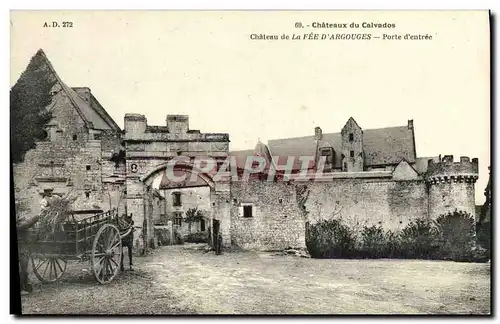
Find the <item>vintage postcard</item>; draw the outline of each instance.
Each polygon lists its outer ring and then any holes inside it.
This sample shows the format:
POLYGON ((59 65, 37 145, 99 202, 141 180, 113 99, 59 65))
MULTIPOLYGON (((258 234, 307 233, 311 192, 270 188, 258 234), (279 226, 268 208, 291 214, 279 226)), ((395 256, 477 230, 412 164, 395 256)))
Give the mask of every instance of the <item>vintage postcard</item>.
POLYGON ((11 301, 19 301, 18 314, 184 315, 491 315, 491 245, 490 142, 491 19, 489 11, 88 11, 17 11, 10 12, 10 128, 12 191, 16 202, 10 218, 13 229, 11 264, 11 301))

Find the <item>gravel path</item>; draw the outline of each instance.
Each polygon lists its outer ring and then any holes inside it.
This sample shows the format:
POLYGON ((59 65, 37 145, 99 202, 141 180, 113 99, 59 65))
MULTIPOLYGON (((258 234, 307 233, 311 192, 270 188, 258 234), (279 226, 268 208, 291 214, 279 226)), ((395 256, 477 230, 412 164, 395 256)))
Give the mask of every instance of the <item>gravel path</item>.
POLYGON ((70 264, 71 268, 58 283, 36 286, 35 293, 22 297, 24 313, 136 314, 370 314, 490 314, 490 264, 459 263, 436 261, 387 260, 321 260, 279 255, 274 253, 234 252, 216 256, 212 252, 204 253, 201 245, 187 245, 162 247, 150 255, 136 259, 136 271, 122 273, 108 286, 98 285, 88 273, 82 270, 88 265, 70 264))

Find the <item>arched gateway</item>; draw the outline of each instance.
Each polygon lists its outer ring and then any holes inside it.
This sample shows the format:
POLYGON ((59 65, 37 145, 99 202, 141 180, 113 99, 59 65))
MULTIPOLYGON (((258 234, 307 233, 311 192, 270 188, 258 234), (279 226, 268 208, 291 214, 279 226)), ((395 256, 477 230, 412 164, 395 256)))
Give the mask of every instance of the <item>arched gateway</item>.
MULTIPOLYGON (((153 237, 151 231, 144 231, 143 224, 147 223, 147 189, 158 175, 162 174, 174 165, 176 169, 184 170, 196 175, 205 181, 211 189, 211 204, 212 208, 211 217, 219 221, 224 246, 229 246, 231 242, 230 231, 230 179, 223 177, 212 177, 210 173, 197 166, 196 161, 206 157, 215 160, 217 166, 227 159, 229 152, 229 135, 224 133, 202 133, 196 130, 190 130, 188 116, 182 115, 167 115, 166 126, 153 126, 147 125, 146 116, 138 114, 125 114, 125 132, 123 142, 126 154, 126 186, 127 194, 126 205, 127 213, 132 215, 138 230, 136 236, 146 235, 146 242, 153 237)), ((136 240, 136 247, 140 250, 143 240, 136 240)), ((147 228, 151 228, 151 224, 147 224, 147 228)))

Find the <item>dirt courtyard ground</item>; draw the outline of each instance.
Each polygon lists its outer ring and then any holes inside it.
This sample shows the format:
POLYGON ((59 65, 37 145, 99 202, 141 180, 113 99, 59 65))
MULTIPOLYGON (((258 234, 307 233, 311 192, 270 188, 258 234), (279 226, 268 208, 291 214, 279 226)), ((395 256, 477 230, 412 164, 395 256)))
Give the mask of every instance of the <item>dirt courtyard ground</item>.
POLYGON ((87 271, 88 263, 69 262, 67 271, 58 283, 36 285, 34 293, 22 297, 23 313, 30 314, 277 314, 490 314, 490 264, 461 263, 437 261, 387 260, 321 260, 279 255, 275 253, 233 252, 217 256, 212 253, 204 253, 200 245, 188 245, 161 247, 145 257, 136 258, 135 271, 120 273, 113 282, 105 286, 99 285, 87 271))

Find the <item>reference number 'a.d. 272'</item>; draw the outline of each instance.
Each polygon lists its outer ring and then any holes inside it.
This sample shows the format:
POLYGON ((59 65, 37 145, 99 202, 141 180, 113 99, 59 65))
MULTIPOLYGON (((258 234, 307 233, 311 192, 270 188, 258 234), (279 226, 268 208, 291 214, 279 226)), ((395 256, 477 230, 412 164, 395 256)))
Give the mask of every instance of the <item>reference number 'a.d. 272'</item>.
POLYGON ((59 27, 68 28, 72 28, 73 26, 73 22, 71 22, 65 21, 61 22, 54 21, 50 23, 49 22, 45 22, 43 26, 44 27, 55 27, 55 28, 59 27))

